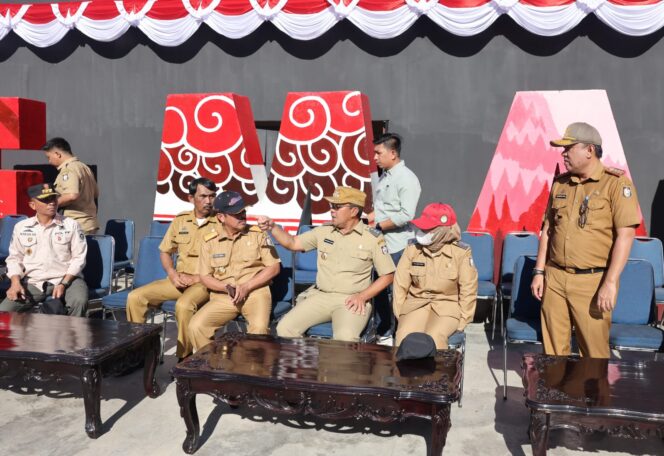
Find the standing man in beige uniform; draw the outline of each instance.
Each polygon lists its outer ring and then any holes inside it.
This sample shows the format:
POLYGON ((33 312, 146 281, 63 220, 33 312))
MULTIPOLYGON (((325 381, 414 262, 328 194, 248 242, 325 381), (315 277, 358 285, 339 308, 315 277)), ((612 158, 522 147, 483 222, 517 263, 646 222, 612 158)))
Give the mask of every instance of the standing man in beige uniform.
POLYGON ((31 309, 35 303, 42 303, 50 296, 64 301, 69 315, 83 317, 86 312, 88 300, 88 288, 82 276, 82 271, 86 261, 87 247, 85 237, 78 223, 57 213, 57 200, 59 195, 47 183, 30 186, 27 192, 31 199, 29 205, 37 214, 15 225, 6 262, 11 283, 6 299, 0 304, 0 311, 21 311, 31 309))
POLYGON ((387 248, 382 233, 365 225, 360 218, 366 199, 366 193, 350 187, 337 187, 331 197, 325 197, 331 206, 332 223, 317 228, 297 236, 291 236, 267 217, 258 217, 259 228, 270 231, 277 241, 286 248, 293 251, 304 251, 318 249, 316 285, 298 295, 297 304, 277 325, 277 335, 284 337, 301 337, 310 327, 332 320, 333 339, 357 342, 370 317, 372 307, 369 301, 392 283, 395 267, 387 248), (372 284, 371 275, 374 268, 379 276, 372 284))
POLYGON ((620 275, 627 260, 640 219, 636 191, 632 182, 623 175, 624 171, 603 166, 600 160, 602 153, 602 139, 595 128, 585 123, 574 123, 568 126, 562 139, 551 141, 551 145, 564 148, 562 154, 567 172, 557 177, 553 183, 543 225, 531 289, 534 296, 542 301, 541 319, 545 354, 567 355, 571 352, 570 341, 573 324, 581 356, 597 358, 610 358, 609 335, 612 310, 616 303, 620 275))
POLYGON ((439 350, 448 348, 448 339, 455 331, 462 331, 473 318, 475 312, 478 282, 478 274, 473 262, 470 246, 460 241, 461 231, 453 208, 447 204, 431 203, 425 207, 420 217, 411 221, 415 228, 415 241, 406 248, 397 267, 393 286, 394 292, 394 311, 399 323, 396 335, 396 345, 400 345, 404 338, 410 333, 423 332, 431 336, 439 350))
POLYGON ((224 191, 215 199, 214 206, 219 226, 219 235, 203 243, 199 263, 201 281, 211 292, 210 300, 192 319, 189 326, 190 335, 195 351, 210 343, 217 329, 241 314, 245 317, 248 323, 248 334, 269 334, 270 313, 272 300, 269 285, 271 281, 280 271, 280 261, 277 253, 268 236, 255 226, 248 226, 246 222, 246 205, 241 195, 233 191, 224 191))
POLYGON ((127 301, 127 319, 132 322, 145 323, 149 306, 157 306, 168 300, 176 300, 175 314, 178 330, 178 339, 176 353, 179 360, 193 353, 188 328, 191 318, 198 309, 209 300, 209 293, 206 287, 201 283, 198 267, 199 256, 202 244, 218 235, 218 227, 212 204, 218 187, 208 178, 196 178, 189 185, 189 200, 194 206, 193 210, 178 214, 169 227, 159 247, 161 263, 169 278, 156 281, 136 289, 129 293, 127 301), (178 254, 177 267, 174 267, 172 254, 178 254))
POLYGON ((58 204, 64 215, 77 221, 81 226, 85 234, 95 234, 99 228, 97 217, 97 207, 94 200, 99 196, 97 183, 90 168, 73 155, 69 144, 65 139, 57 137, 49 140, 42 148, 45 152, 48 162, 57 168, 59 172, 54 184, 55 190, 59 193, 58 204))

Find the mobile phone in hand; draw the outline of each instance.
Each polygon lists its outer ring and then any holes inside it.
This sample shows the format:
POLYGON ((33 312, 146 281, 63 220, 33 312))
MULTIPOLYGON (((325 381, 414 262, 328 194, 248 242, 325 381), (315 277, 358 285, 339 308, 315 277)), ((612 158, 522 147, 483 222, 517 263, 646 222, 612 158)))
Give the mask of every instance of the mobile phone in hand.
POLYGON ((228 294, 231 298, 234 298, 236 293, 236 287, 233 286, 229 284, 225 286, 228 294))

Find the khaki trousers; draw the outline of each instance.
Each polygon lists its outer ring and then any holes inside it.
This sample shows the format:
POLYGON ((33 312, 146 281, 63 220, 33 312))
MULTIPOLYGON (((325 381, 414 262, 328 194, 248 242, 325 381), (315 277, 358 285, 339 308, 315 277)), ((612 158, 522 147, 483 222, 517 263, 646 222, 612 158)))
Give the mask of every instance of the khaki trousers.
POLYGON ((242 314, 248 324, 247 332, 251 334, 269 334, 269 326, 271 306, 271 294, 268 286, 250 292, 245 302, 239 308, 233 304, 229 295, 220 293, 213 293, 209 302, 198 312, 194 315, 189 324, 189 337, 192 342, 194 351, 198 351, 212 341, 215 331, 222 326, 242 314))
POLYGON ((596 358, 610 358, 609 342, 609 334, 611 323, 611 312, 600 312, 597 306, 597 292, 600 286, 604 275, 600 273, 592 274, 573 274, 552 265, 547 265, 545 269, 545 288, 542 302, 541 317, 544 350, 546 354, 563 356, 571 354, 571 332, 573 324, 581 356, 596 358))
POLYGON ((138 288, 130 292, 128 296, 126 310, 128 322, 145 323, 149 306, 156 307, 167 301, 176 299, 175 314, 178 330, 178 334, 176 354, 178 358, 184 358, 192 353, 192 345, 188 335, 188 327, 193 316, 201 306, 209 300, 209 292, 204 285, 197 283, 187 288, 183 291, 175 287, 169 279, 162 279, 138 288))
POLYGON ((311 327, 321 323, 332 321, 333 333, 333 339, 345 341, 359 341, 359 336, 364 329, 371 315, 372 307, 371 303, 366 303, 366 310, 365 315, 354 314, 345 307, 346 294, 324 292, 314 288, 310 288, 299 295, 296 306, 283 317, 277 327, 277 334, 281 337, 301 337, 311 327))
POLYGON ((423 332, 429 335, 434 339, 437 350, 448 349, 448 338, 459 328, 459 318, 450 315, 440 316, 432 309, 432 304, 428 304, 399 317, 396 335, 396 345, 399 346, 404 338, 410 333, 419 332, 423 332))

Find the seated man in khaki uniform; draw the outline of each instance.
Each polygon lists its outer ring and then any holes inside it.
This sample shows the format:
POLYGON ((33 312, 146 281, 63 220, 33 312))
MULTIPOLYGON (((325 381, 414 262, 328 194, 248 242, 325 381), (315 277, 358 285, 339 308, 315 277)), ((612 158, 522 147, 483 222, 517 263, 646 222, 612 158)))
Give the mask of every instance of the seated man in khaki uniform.
POLYGON ((215 330, 241 314, 248 321, 248 334, 268 334, 272 299, 269 285, 271 281, 280 271, 280 261, 277 253, 268 236, 255 226, 248 226, 246 222, 246 205, 241 195, 233 191, 224 191, 215 199, 214 204, 219 224, 219 235, 204 242, 200 253, 199 268, 202 283, 211 291, 210 300, 192 319, 189 325, 189 332, 195 352, 206 345, 212 340, 215 330))
POLYGON ((198 266, 198 259, 202 243, 217 236, 218 227, 216 218, 213 214, 213 203, 218 187, 208 178, 196 178, 189 185, 189 200, 194 206, 193 210, 178 214, 169 227, 160 246, 160 261, 169 278, 156 281, 136 289, 129 293, 127 301, 127 319, 132 322, 145 323, 149 306, 157 306, 168 300, 177 300, 175 314, 178 330, 177 357, 181 359, 191 354, 192 346, 188 336, 188 324, 197 309, 209 300, 208 290, 200 281, 198 266), (174 267, 172 254, 178 254, 177 268, 174 267))
POLYGON ((49 140, 42 148, 45 152, 48 162, 57 168, 59 172, 54 183, 55 190, 59 193, 58 204, 64 215, 73 219, 79 223, 85 234, 95 234, 99 228, 97 217, 97 207, 94 200, 99 196, 97 183, 90 168, 73 155, 69 144, 65 139, 57 137, 49 140))
POLYGON ((31 309, 34 304, 43 302, 50 296, 64 301, 69 315, 83 317, 86 312, 88 300, 88 289, 81 273, 86 263, 87 244, 80 225, 73 220, 57 213, 58 194, 47 184, 40 184, 29 187, 28 194, 31 199, 29 205, 37 214, 15 225, 9 249, 9 255, 6 261, 8 277, 12 280, 5 299, 0 305, 0 311, 26 311, 31 309))
POLYGON ((332 222, 297 236, 291 236, 267 217, 258 217, 259 227, 264 230, 270 230, 277 241, 289 250, 298 251, 318 250, 316 285, 301 293, 298 297, 296 306, 277 325, 277 335, 284 337, 301 337, 310 327, 332 320, 334 340, 357 341, 371 314, 371 299, 392 283, 395 267, 392 259, 388 252, 383 235, 378 231, 365 225, 360 219, 367 195, 359 190, 347 187, 337 187, 331 197, 325 197, 331 204, 332 222), (379 276, 372 284, 372 271, 374 267, 379 276))

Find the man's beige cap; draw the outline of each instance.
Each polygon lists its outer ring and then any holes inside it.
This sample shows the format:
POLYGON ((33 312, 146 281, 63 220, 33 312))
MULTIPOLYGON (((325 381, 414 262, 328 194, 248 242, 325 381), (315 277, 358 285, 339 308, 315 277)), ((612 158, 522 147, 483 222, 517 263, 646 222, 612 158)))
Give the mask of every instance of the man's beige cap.
POLYGON ((551 146, 566 147, 578 143, 592 144, 600 146, 602 145, 602 139, 597 129, 587 123, 581 122, 577 122, 569 125, 566 129, 563 138, 550 141, 551 146))
POLYGON ((366 199, 366 193, 357 189, 349 187, 339 186, 335 190, 331 197, 324 197, 327 201, 333 204, 345 204, 347 203, 356 205, 360 207, 364 207, 366 199))

